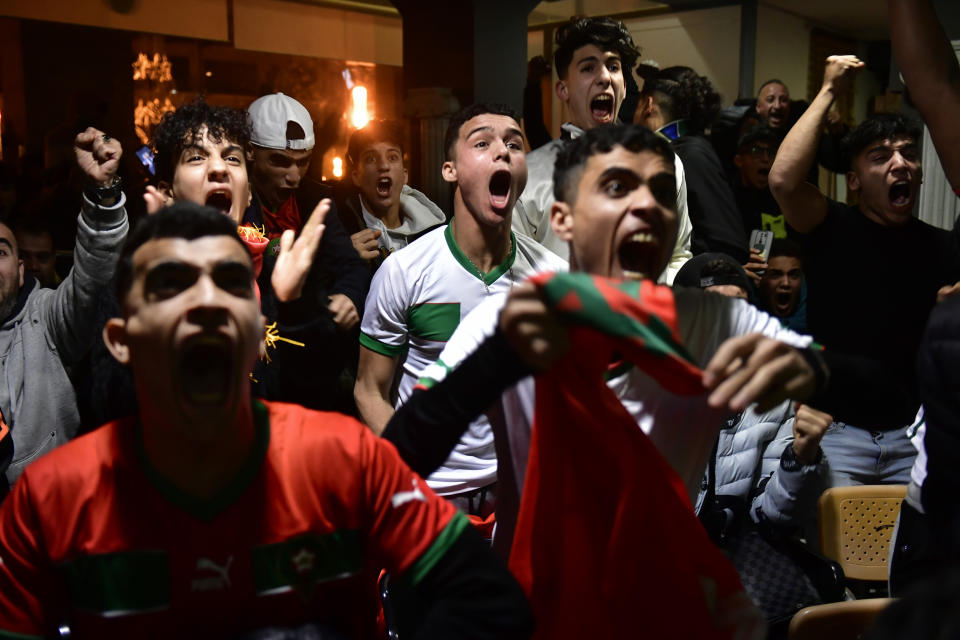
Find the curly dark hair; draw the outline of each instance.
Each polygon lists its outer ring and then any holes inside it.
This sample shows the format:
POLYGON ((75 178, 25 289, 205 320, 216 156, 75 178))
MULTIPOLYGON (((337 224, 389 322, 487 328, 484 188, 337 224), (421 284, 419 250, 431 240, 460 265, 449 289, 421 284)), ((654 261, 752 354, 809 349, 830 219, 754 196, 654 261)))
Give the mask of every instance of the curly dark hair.
POLYGON ((155 130, 153 140, 155 155, 154 161, 157 179, 161 181, 172 181, 178 159, 184 149, 192 144, 199 138, 201 130, 205 128, 211 139, 218 143, 225 138, 246 149, 250 140, 251 132, 251 125, 247 111, 224 106, 211 106, 200 97, 192 102, 181 106, 174 111, 166 114, 155 130))
POLYGON ((713 123, 719 113, 722 101, 721 97, 707 77, 698 75, 692 68, 684 66, 675 66, 662 69, 641 66, 638 72, 645 80, 642 95, 653 97, 667 121, 685 120, 688 133, 701 133, 713 123))
MULTIPOLYGON (((553 180, 554 196, 556 201, 570 203, 574 202, 580 176, 589 158, 594 155, 609 153, 616 145, 634 153, 648 150, 661 156, 671 169, 675 168, 674 153, 669 142, 664 138, 639 125, 627 124, 597 126, 559 148, 554 167, 553 180)), ((671 179, 668 185, 663 185, 663 193, 655 193, 657 200, 664 204, 675 208, 676 189, 675 182, 671 179)))
POLYGON ((454 151, 460 132, 461 127, 472 118, 485 114, 503 115, 512 118, 519 124, 520 121, 515 111, 505 104, 491 103, 476 103, 463 108, 453 116, 445 132, 444 147, 447 160, 453 160, 455 156, 454 151))
POLYGON ((583 46, 593 44, 603 51, 615 51, 619 56, 623 67, 629 71, 633 69, 640 55, 640 49, 634 42, 630 34, 622 22, 608 17, 574 17, 567 23, 558 28, 555 35, 554 65, 559 78, 565 79, 575 51, 583 46))
POLYGON ((872 143, 901 136, 911 137, 915 144, 919 145, 922 138, 922 129, 919 122, 898 113, 893 114, 878 114, 867 119, 845 135, 841 142, 841 149, 846 167, 851 170, 853 160, 872 143))

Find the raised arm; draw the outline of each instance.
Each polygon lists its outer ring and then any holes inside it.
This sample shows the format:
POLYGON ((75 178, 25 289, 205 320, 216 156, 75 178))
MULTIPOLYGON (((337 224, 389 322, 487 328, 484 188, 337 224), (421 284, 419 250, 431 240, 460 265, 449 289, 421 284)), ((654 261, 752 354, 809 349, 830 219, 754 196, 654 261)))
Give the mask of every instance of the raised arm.
POLYGON ((117 174, 122 150, 119 141, 92 127, 77 135, 74 144, 76 162, 86 178, 81 211, 77 226, 77 243, 74 266, 64 282, 54 291, 45 290, 37 292, 38 308, 48 334, 56 345, 65 364, 76 363, 92 346, 98 301, 106 285, 113 275, 117 258, 128 229, 127 219, 124 207, 125 201, 117 174))
POLYGON ((910 91, 910 97, 929 127, 931 135, 946 174, 954 190, 960 190, 960 121, 956 118, 960 112, 960 66, 952 48, 939 23, 929 0, 888 0, 891 37, 895 56, 901 68, 903 77, 910 91))
POLYGON ((854 73, 864 64, 854 56, 830 56, 827 60, 822 87, 808 108, 788 133, 781 145, 769 174, 769 186, 787 221, 793 228, 802 233, 810 232, 824 220, 827 212, 827 200, 815 185, 806 182, 806 178, 815 161, 826 116, 837 95, 843 93, 849 86, 854 73))

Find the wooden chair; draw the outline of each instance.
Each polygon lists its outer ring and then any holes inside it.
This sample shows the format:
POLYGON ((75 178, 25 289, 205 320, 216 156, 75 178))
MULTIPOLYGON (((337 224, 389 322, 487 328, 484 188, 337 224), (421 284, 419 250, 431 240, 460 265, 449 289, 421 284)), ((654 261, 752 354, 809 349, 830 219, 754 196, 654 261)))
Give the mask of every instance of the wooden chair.
POLYGON ((894 600, 890 598, 868 598, 813 606, 802 609, 791 620, 788 633, 788 640, 857 640, 872 624, 877 615, 894 600))
POLYGON ((892 532, 906 491, 906 485, 863 485, 847 487, 837 487, 826 490, 819 499, 820 544, 822 553, 840 564, 847 579, 869 581, 886 581, 888 577, 888 555, 892 532))

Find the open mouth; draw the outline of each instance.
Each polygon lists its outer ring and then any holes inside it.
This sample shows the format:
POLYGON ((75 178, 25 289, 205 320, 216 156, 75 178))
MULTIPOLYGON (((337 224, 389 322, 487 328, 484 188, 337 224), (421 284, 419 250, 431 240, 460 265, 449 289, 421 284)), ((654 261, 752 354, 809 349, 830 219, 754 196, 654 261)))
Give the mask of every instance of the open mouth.
POLYGON ((218 191, 213 191, 208 194, 204 204, 211 207, 215 208, 223 214, 229 216, 231 211, 232 201, 232 194, 227 190, 216 190, 218 191))
POLYGON ((392 180, 387 177, 378 179, 376 186, 376 190, 379 197, 384 198, 389 197, 391 191, 392 185, 392 180))
POLYGON ((183 395, 192 402, 199 404, 214 404, 224 401, 229 395, 232 371, 232 357, 229 343, 225 338, 214 336, 203 336, 189 341, 183 347, 180 359, 180 370, 183 395))
POLYGON ((617 250, 617 257, 624 278, 633 279, 640 279, 646 277, 654 277, 659 274, 653 273, 660 256, 660 245, 659 238, 651 232, 645 231, 631 234, 620 243, 617 250))
POLYGON ((902 180, 894 183, 889 190, 889 199, 892 205, 896 207, 901 207, 911 205, 911 191, 910 182, 902 180))
POLYGON ((774 296, 774 300, 777 311, 782 314, 788 311, 792 303, 793 297, 792 292, 776 292, 774 296))
POLYGON ((592 99, 590 105, 592 118, 597 122, 602 124, 612 122, 614 118, 614 105, 613 96, 606 94, 600 94, 592 99))
POLYGON ((494 209, 506 209, 509 201, 512 177, 509 171, 501 170, 494 173, 491 178, 489 183, 490 199, 491 204, 494 209))

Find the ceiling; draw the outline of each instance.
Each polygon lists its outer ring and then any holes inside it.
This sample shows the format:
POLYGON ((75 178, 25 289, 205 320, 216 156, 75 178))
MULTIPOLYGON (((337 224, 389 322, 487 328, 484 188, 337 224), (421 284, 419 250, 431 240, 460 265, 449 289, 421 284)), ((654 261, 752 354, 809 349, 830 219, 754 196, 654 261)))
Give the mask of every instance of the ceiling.
MULTIPOLYGON (((885 3, 877 0, 761 0, 759 4, 775 8, 805 19, 817 26, 862 40, 885 40, 889 38, 885 3)), ((543 0, 531 12, 528 23, 532 26, 547 23, 564 21, 573 15, 641 14, 645 11, 671 9, 679 10, 705 8, 740 3, 720 0, 666 0, 662 3, 639 0, 543 0)))
MULTIPOLYGON (((889 36, 885 3, 879 0, 759 0, 759 4, 781 10, 809 21, 816 26, 861 40, 887 40, 889 36)), ((632 15, 641 16, 644 12, 697 9, 740 3, 730 0, 667 0, 660 2, 645 0, 541 0, 530 13, 528 24, 532 26, 563 22, 575 15, 597 16, 602 15, 632 15)), ((400 16, 390 0, 296 0, 317 5, 356 10, 388 16, 400 16)), ((936 0, 934 4, 940 4, 944 0, 936 0)), ((947 0, 947 5, 954 0, 947 0)), ((466 0, 449 0, 461 2, 466 0)))

